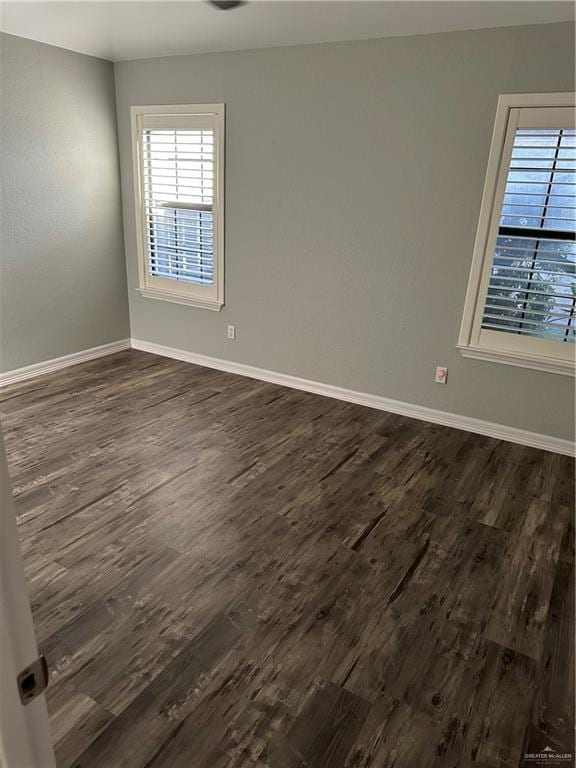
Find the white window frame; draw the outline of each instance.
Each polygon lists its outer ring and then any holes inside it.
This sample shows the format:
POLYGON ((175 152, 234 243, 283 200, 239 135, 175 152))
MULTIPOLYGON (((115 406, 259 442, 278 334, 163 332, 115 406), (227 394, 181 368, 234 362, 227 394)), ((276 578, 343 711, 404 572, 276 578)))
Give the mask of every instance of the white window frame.
POLYGON ((492 264, 515 131, 511 123, 511 110, 539 107, 575 107, 575 93, 546 93, 542 94, 507 94, 499 96, 479 220, 458 345, 463 356, 483 360, 567 375, 575 376, 574 356, 576 344, 536 338, 481 329, 483 311, 492 264))
POLYGON ((225 104, 213 104, 163 105, 131 106, 131 117, 134 189, 139 282, 137 290, 144 297, 218 311, 224 306, 224 155, 225 133, 225 104), (153 276, 148 269, 148 263, 145 209, 143 202, 142 124, 144 115, 174 118, 174 125, 187 125, 187 119, 191 116, 210 117, 214 133, 214 196, 213 203, 214 225, 214 286, 205 286, 153 276))

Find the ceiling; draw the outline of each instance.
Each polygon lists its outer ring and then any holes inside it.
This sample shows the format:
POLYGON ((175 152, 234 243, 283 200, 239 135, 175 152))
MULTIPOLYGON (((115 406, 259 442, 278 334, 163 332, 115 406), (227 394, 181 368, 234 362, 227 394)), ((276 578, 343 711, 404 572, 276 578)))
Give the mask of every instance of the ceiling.
POLYGON ((240 8, 230 11, 218 10, 199 0, 176 2, 169 0, 98 2, 88 1, 44 2, 0 2, 0 29, 9 33, 115 61, 201 52, 246 49, 321 42, 367 39, 383 37, 574 20, 574 6, 572 2, 525 0, 498 1, 494 0, 437 2, 433 0, 381 2, 377 0, 368 1, 300 0, 252 0, 240 8))

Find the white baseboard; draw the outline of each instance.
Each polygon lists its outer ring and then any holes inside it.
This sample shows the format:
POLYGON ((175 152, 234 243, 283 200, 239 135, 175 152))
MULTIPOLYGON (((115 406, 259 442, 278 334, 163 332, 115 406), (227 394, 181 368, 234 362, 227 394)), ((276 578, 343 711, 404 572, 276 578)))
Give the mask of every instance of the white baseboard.
POLYGON ((0 374, 0 388, 18 382, 127 349, 131 347, 154 354, 309 392, 429 422, 570 456, 576 455, 576 446, 571 441, 461 415, 451 413, 371 394, 359 392, 332 385, 239 363, 211 357, 136 339, 121 340, 0 374))
POLYGON ((0 387, 4 387, 14 383, 18 382, 74 365, 130 348, 131 344, 130 338, 117 341, 67 355, 61 357, 27 366, 0 374, 0 387))
POLYGON ((433 423, 438 424, 556 453, 574 456, 576 452, 575 444, 571 441, 477 419, 375 395, 355 391, 294 376, 185 351, 132 338, 131 343, 133 348, 154 354, 256 379, 321 395, 433 423))

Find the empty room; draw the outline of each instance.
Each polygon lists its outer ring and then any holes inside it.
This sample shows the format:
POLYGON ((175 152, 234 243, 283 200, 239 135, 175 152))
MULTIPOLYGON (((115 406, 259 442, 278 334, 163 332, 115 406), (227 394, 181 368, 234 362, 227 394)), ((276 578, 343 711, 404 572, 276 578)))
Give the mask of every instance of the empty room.
POLYGON ((0 2, 0 765, 4 768, 524 768, 574 765, 574 511, 576 292, 575 4, 551 1, 156 0, 39 2, 0 2))

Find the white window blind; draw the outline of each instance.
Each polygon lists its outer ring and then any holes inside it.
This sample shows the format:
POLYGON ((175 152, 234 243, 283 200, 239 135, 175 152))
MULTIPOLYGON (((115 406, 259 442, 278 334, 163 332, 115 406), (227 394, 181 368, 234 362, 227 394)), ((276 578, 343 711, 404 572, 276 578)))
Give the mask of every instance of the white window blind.
POLYGON ((459 343, 463 355, 574 376, 576 330, 576 137, 573 94, 522 94, 500 96, 459 343))
POLYGON ((214 177, 214 136, 212 130, 187 131, 183 130, 145 130, 143 136, 143 157, 148 265, 150 275, 212 286, 214 278, 214 226, 213 205, 214 177))
POLYGON ((541 129, 519 128, 515 134, 491 272, 482 320, 482 328, 572 343, 576 340, 576 245, 575 241, 576 207, 576 137, 574 129, 541 129))
POLYGON ((139 248, 140 262, 140 289, 143 295, 218 309, 222 306, 223 266, 223 176, 222 167, 223 145, 223 105, 192 105, 187 107, 133 108, 133 126, 139 174, 139 219, 141 223, 139 248))

